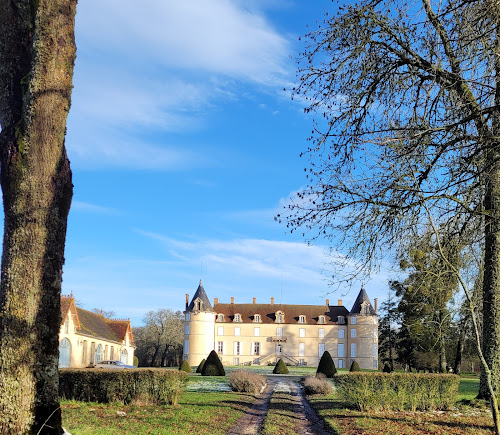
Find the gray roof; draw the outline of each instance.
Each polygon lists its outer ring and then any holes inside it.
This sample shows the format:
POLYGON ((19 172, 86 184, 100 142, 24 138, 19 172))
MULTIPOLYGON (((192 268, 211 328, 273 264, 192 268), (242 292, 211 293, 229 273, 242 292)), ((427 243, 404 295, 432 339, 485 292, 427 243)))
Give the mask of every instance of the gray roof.
POLYGON ((367 302, 368 304, 369 314, 373 315, 377 314, 375 310, 372 306, 368 296, 365 290, 363 285, 350 312, 350 314, 360 314, 361 312, 361 306, 363 302, 367 302))
POLYGON ((201 311, 209 311, 213 312, 214 311, 207 295, 203 287, 202 283, 201 279, 198 287, 186 311, 194 311, 194 303, 196 299, 200 299, 202 303, 201 311))

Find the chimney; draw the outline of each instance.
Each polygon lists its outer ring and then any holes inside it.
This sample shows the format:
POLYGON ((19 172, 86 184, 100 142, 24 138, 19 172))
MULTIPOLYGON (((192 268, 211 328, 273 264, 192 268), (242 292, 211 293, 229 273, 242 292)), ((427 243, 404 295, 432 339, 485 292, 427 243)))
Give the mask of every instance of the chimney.
POLYGON ((377 313, 378 307, 378 298, 375 298, 374 301, 375 305, 374 310, 375 308, 375 313, 377 313))
POLYGON ((219 303, 219 299, 218 298, 214 298, 214 305, 215 305, 219 303))
POLYGON ((231 297, 231 304, 234 304, 234 297, 231 297))
POLYGON ((253 297, 253 304, 256 304, 256 297, 253 297))
POLYGON ((271 305, 275 304, 274 303, 274 297, 271 297, 271 305))
POLYGON ((186 304, 185 302, 186 310, 188 309, 189 301, 189 294, 185 294, 186 304))
POLYGON ((329 299, 326 299, 326 306, 329 306, 329 299))
POLYGON ((342 301, 340 298, 338 301, 338 306, 342 306, 342 301))

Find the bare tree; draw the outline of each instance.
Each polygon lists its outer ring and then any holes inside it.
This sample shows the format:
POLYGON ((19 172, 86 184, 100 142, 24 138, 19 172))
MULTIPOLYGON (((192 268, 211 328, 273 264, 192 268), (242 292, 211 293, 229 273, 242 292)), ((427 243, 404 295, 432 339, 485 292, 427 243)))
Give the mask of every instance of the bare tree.
MULTIPOLYGON (((484 321, 482 349, 478 349, 483 365, 482 385, 487 387, 492 399, 497 433, 499 429, 495 392, 500 389, 500 145, 500 2, 493 0, 474 0, 463 2, 456 0, 363 0, 330 16, 305 38, 307 46, 299 62, 299 84, 292 92, 309 103, 306 111, 321 115, 315 120, 310 156, 309 186, 301 192, 286 217, 289 227, 324 235, 351 260, 357 260, 358 272, 370 270, 387 252, 388 247, 399 248, 410 235, 422 233, 430 218, 436 228, 466 228, 465 233, 481 235, 484 245, 483 314, 484 321)), ((461 288, 466 289, 466 282, 457 275, 461 288)))
POLYGON ((36 2, 25 0, 0 0, 0 147, 1 183, 5 216, 0 291, 0 434, 48 433, 57 434, 62 433, 58 394, 58 335, 61 321, 60 298, 67 220, 72 197, 72 177, 65 147, 66 118, 70 107, 73 69, 76 52, 74 40, 74 21, 77 0, 41 0, 36 2))

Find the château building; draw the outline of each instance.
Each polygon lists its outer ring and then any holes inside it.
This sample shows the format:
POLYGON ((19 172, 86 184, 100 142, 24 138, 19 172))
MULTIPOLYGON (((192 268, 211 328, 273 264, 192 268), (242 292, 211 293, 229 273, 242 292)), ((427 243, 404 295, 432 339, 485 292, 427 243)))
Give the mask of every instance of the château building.
POLYGON ((214 298, 212 306, 201 281, 190 302, 186 293, 184 352, 183 358, 196 367, 213 349, 217 352, 224 365, 258 365, 276 362, 280 358, 292 365, 317 366, 322 355, 326 351, 330 352, 337 368, 348 368, 355 359, 363 369, 378 369, 378 327, 377 298, 373 307, 363 286, 349 312, 338 299, 338 305, 330 305, 329 300, 323 305, 303 305, 277 304, 271 296, 270 303, 257 303, 256 298, 250 303, 235 303, 233 296, 230 303, 220 303, 218 298, 214 298))

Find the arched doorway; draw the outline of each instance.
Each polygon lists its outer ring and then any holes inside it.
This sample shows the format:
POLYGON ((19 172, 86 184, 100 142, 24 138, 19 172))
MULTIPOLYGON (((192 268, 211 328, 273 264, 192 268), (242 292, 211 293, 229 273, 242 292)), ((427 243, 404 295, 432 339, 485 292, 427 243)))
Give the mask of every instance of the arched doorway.
POLYGON ((103 359, 102 346, 100 343, 97 347, 96 352, 96 359, 95 363, 97 364, 98 363, 103 359))
POLYGON ((59 349, 59 362, 58 364, 59 368, 66 368, 70 367, 70 362, 71 346, 70 342, 67 338, 63 338, 60 342, 59 349))
POLYGON ((123 349, 121 353, 121 356, 120 361, 125 364, 129 363, 128 362, 128 353, 126 349, 123 349))

